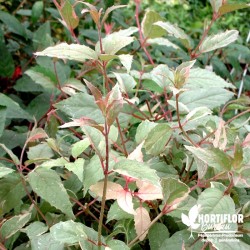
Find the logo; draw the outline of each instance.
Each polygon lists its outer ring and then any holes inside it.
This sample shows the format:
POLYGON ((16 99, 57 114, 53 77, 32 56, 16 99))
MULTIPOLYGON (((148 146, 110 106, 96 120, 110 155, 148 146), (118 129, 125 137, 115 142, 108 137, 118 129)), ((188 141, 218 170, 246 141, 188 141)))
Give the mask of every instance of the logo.
POLYGON ((201 237, 203 242, 210 241, 215 242, 213 241, 226 242, 239 242, 238 238, 243 237, 243 234, 237 234, 237 223, 243 223, 243 214, 208 214, 200 213, 201 209, 201 205, 195 205, 189 211, 188 215, 182 213, 181 218, 182 222, 190 228, 191 234, 189 238, 193 238, 194 240, 193 234, 194 230, 200 238, 201 237))

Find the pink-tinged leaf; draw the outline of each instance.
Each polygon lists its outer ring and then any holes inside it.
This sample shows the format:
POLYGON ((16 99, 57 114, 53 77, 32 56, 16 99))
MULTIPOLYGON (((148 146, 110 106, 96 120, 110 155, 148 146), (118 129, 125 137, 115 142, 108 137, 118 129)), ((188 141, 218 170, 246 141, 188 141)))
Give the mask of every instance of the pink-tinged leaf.
POLYGON ((96 103, 104 115, 105 107, 105 102, 102 98, 102 94, 98 88, 97 88, 92 84, 88 81, 86 80, 84 80, 87 86, 91 92, 95 99, 96 103))
POLYGON ((102 132, 103 132, 104 128, 100 125, 95 122, 95 121, 91 119, 86 117, 81 117, 83 118, 75 119, 71 122, 66 123, 60 126, 60 128, 65 128, 78 126, 81 127, 87 125, 95 128, 102 132))
POLYGON ((147 210, 144 207, 140 207, 135 210, 136 214, 134 216, 135 225, 135 229, 140 241, 144 240, 148 232, 149 226, 151 222, 149 214, 147 210))
POLYGON ((139 162, 143 162, 143 155, 141 150, 143 145, 144 141, 142 143, 137 146, 135 150, 128 155, 128 159, 133 160, 137 160, 139 162))
POLYGON ((137 195, 137 196, 143 200, 150 200, 163 199, 162 191, 160 187, 157 187, 153 185, 150 183, 143 181, 137 180, 136 183, 139 189, 137 195))
POLYGON ((127 212, 127 213, 135 215, 136 213, 133 207, 132 196, 130 192, 130 191, 123 190, 118 194, 117 198, 118 206, 119 204, 120 208, 127 212))
POLYGON ((214 147, 223 150, 226 148, 227 143, 227 139, 225 125, 225 123, 222 119, 219 124, 218 128, 215 133, 215 138, 213 142, 214 147))
POLYGON ((110 127, 117 117, 123 106, 123 101, 122 94, 119 88, 118 84, 116 84, 108 94, 106 97, 107 108, 106 109, 106 117, 108 125, 109 125, 110 127))
POLYGON ((65 23, 67 28, 71 30, 75 29, 78 25, 79 23, 79 19, 74 10, 74 9, 69 0, 61 0, 60 6, 57 0, 53 0, 53 1, 57 8, 62 18, 64 23, 65 23))
POLYGON ((244 141, 243 142, 242 146, 245 147, 250 147, 250 132, 246 137, 244 141))
MULTIPOLYGON (((117 196, 118 198, 120 192, 123 192, 124 189, 123 188, 121 185, 113 182, 109 182, 108 180, 107 185, 106 200, 113 199, 117 199, 117 196)), ((103 192, 104 182, 99 182, 91 186, 90 187, 89 189, 99 197, 101 197, 103 196, 103 192)))
POLYGON ((45 131, 41 128, 37 128, 32 130, 28 139, 29 143, 30 142, 40 139, 44 138, 48 138, 48 136, 45 131))

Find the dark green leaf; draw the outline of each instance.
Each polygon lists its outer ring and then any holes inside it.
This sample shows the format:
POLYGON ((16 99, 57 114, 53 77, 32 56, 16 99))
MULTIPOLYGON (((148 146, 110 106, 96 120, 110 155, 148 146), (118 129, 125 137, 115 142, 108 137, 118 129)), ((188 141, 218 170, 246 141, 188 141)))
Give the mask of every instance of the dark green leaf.
POLYGON ((26 31, 23 25, 19 22, 17 18, 16 18, 12 15, 6 12, 0 11, 0 19, 6 26, 9 31, 24 37, 26 37, 26 31))
POLYGON ((65 213, 65 214, 71 218, 74 218, 74 215, 72 211, 72 206, 69 200, 69 197, 58 175, 55 171, 50 169, 46 169, 42 167, 37 167, 37 168, 28 174, 28 180, 33 190, 42 198, 47 201, 53 206, 65 213))
POLYGON ((26 193, 23 187, 21 179, 19 174, 15 174, 13 173, 8 175, 0 180, 0 215, 2 215, 8 212, 12 209, 19 206, 22 202, 21 200, 26 194, 26 193))

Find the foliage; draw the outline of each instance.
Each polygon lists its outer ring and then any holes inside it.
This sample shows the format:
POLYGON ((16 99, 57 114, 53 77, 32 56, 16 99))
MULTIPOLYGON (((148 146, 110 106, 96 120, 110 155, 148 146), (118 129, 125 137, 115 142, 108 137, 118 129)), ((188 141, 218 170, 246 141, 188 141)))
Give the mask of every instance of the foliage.
POLYGON ((28 1, 22 6, 16 1, 6 1, 0 7, 0 75, 1 79, 0 110, 1 119, 0 124, 0 249, 113 249, 249 249, 250 241, 250 192, 250 180, 249 69, 250 52, 244 41, 248 31, 237 23, 248 11, 249 4, 220 0, 183 2, 178 5, 174 0, 170 8, 170 1, 88 1, 55 0, 51 1, 28 1), (243 215, 242 222, 233 224, 233 231, 245 234, 237 243, 219 242, 207 234, 205 243, 198 234, 200 224, 196 222, 198 214, 209 215, 218 214, 243 215), (203 20, 195 19, 198 11, 209 14, 211 20, 202 27, 203 20), (178 18, 192 11, 192 18, 183 22, 178 18), (225 27, 229 18, 231 27, 225 27), (167 5, 170 12, 164 11, 167 5), (235 11, 243 15, 234 15, 235 11))

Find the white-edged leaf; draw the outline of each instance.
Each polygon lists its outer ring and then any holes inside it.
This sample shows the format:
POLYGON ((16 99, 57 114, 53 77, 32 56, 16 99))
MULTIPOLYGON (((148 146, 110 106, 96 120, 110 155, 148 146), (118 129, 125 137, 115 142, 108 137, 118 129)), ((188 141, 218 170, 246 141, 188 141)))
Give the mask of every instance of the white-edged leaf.
POLYGON ((134 216, 135 225, 135 229, 138 237, 139 236, 140 236, 139 239, 140 241, 144 240, 148 232, 149 224, 150 226, 151 220, 148 211, 143 207, 139 206, 135 211, 136 213, 134 216))
POLYGON ((234 85, 230 83, 225 81, 224 79, 217 75, 215 73, 205 69, 197 68, 195 68, 190 70, 189 76, 186 83, 185 88, 189 89, 206 88, 204 89, 217 88, 235 88, 235 86, 234 85))
POLYGON ((163 89, 166 87, 167 87, 172 84, 173 80, 174 80, 174 76, 173 72, 169 69, 167 65, 166 65, 161 64, 157 66, 150 72, 150 76, 152 80, 156 82, 157 85, 163 89))
POLYGON ((219 106, 224 104, 234 96, 235 95, 231 92, 225 89, 221 88, 205 88, 203 89, 196 89, 189 90, 181 94, 179 100, 182 103, 190 110, 191 110, 198 107, 208 107, 206 108, 212 109, 219 106))
POLYGON ((168 22, 159 21, 154 24, 155 25, 159 26, 165 30, 171 35, 172 35, 177 38, 181 40, 185 47, 186 46, 187 48, 191 48, 191 42, 189 36, 180 28, 176 25, 169 22, 168 22))
POLYGON ((213 11, 213 12, 217 13, 219 9, 222 5, 223 4, 223 0, 210 0, 210 3, 212 7, 213 11))
POLYGON ((13 170, 15 169, 13 169, 6 167, 0 163, 0 178, 1 178, 15 171, 13 170))
POLYGON ((142 150, 142 147, 144 142, 143 142, 137 146, 136 149, 129 154, 127 159, 131 160, 135 160, 139 162, 143 162, 143 154, 141 150, 142 150))
POLYGON ((123 93, 127 93, 131 91, 136 85, 137 84, 133 77, 130 75, 126 73, 121 73, 113 72, 113 73, 115 76, 118 82, 120 88, 123 93))
POLYGON ((52 226, 50 229, 51 234, 54 239, 60 242, 68 244, 74 244, 78 242, 79 242, 80 239, 87 239, 87 235, 81 223, 78 223, 71 220, 63 222, 60 222, 52 226))
POLYGON ((154 25, 154 23, 158 21, 162 21, 163 19, 157 12, 150 10, 146 12, 143 18, 141 25, 142 31, 144 38, 155 38, 163 36, 165 34, 165 30, 158 26, 154 25))
POLYGON ((83 62, 87 59, 97 60, 99 58, 98 57, 95 51, 84 45, 74 44, 61 43, 61 44, 46 48, 46 49, 40 52, 36 52, 35 55, 38 56, 46 56, 58 58, 63 59, 73 60, 81 62, 83 62))
POLYGON ((112 6, 108 8, 107 9, 105 12, 104 17, 103 15, 102 23, 104 23, 108 17, 109 14, 113 11, 117 9, 126 7, 126 5, 115 5, 117 6, 112 6))
MULTIPOLYGON (((104 49, 105 54, 114 55, 120 50, 124 47, 128 45, 134 41, 134 38, 132 37, 128 37, 115 34, 111 34, 107 36, 102 40, 103 51, 104 49)), ((100 44, 98 41, 95 47, 96 52, 99 56, 100 53, 101 55, 100 44)))
POLYGON ((113 170, 114 171, 120 174, 140 180, 149 182, 156 186, 160 187, 159 178, 157 175, 155 170, 150 168, 146 163, 142 163, 134 160, 124 159, 123 159, 114 165, 113 170))
POLYGON ((42 198, 51 204, 51 205, 60 210, 64 213, 71 218, 74 218, 74 215, 72 211, 72 206, 68 196, 67 192, 62 183, 60 178, 56 172, 54 170, 48 169, 41 167, 37 167, 35 170, 31 171, 28 175, 28 181, 32 188, 35 193, 36 193, 42 198))
POLYGON ((201 118, 205 116, 213 114, 212 113, 212 111, 206 107, 199 107, 194 109, 189 113, 188 114, 185 119, 187 120, 185 121, 191 121, 191 120, 193 121, 201 118))
POLYGON ((43 234, 48 231, 48 226, 46 226, 43 222, 37 221, 34 222, 30 224, 21 231, 25 232, 28 236, 30 240, 31 239, 43 234))
POLYGON ((117 202, 121 209, 130 214, 131 214, 135 215, 136 213, 134 209, 133 203, 132 200, 132 196, 130 192, 123 189, 121 192, 120 191, 117 197, 117 202))
POLYGON ((167 178, 162 178, 161 182, 164 201, 166 204, 171 205, 177 205, 182 201, 187 198, 188 195, 190 191, 190 188, 184 183, 179 180, 169 177, 167 178))
POLYGON ((118 57, 124 67, 126 68, 128 74, 130 71, 133 59, 133 56, 128 54, 120 54, 122 55, 118 55, 118 57))
POLYGON ((166 38, 151 38, 153 39, 149 39, 148 38, 147 43, 152 45, 153 44, 159 45, 162 46, 172 47, 176 49, 180 49, 180 47, 171 42, 166 38))
POLYGON ((239 35, 239 31, 235 30, 228 30, 228 31, 214 35, 209 36, 205 38, 203 42, 199 48, 200 52, 203 53, 211 51, 224 47, 237 40, 239 35))
MULTIPOLYGON (((113 182, 108 181, 107 183, 106 200, 113 199, 117 199, 117 196, 118 198, 120 192, 123 192, 124 189, 123 188, 121 185, 113 182)), ((103 192, 104 182, 99 182, 93 185, 89 188, 91 192, 95 193, 98 197, 102 198, 103 194, 103 192)))
POLYGON ((31 217, 31 213, 25 213, 27 214, 23 214, 15 216, 14 216, 3 223, 1 227, 0 232, 1 238, 5 240, 9 238, 17 232, 27 224, 31 217))

